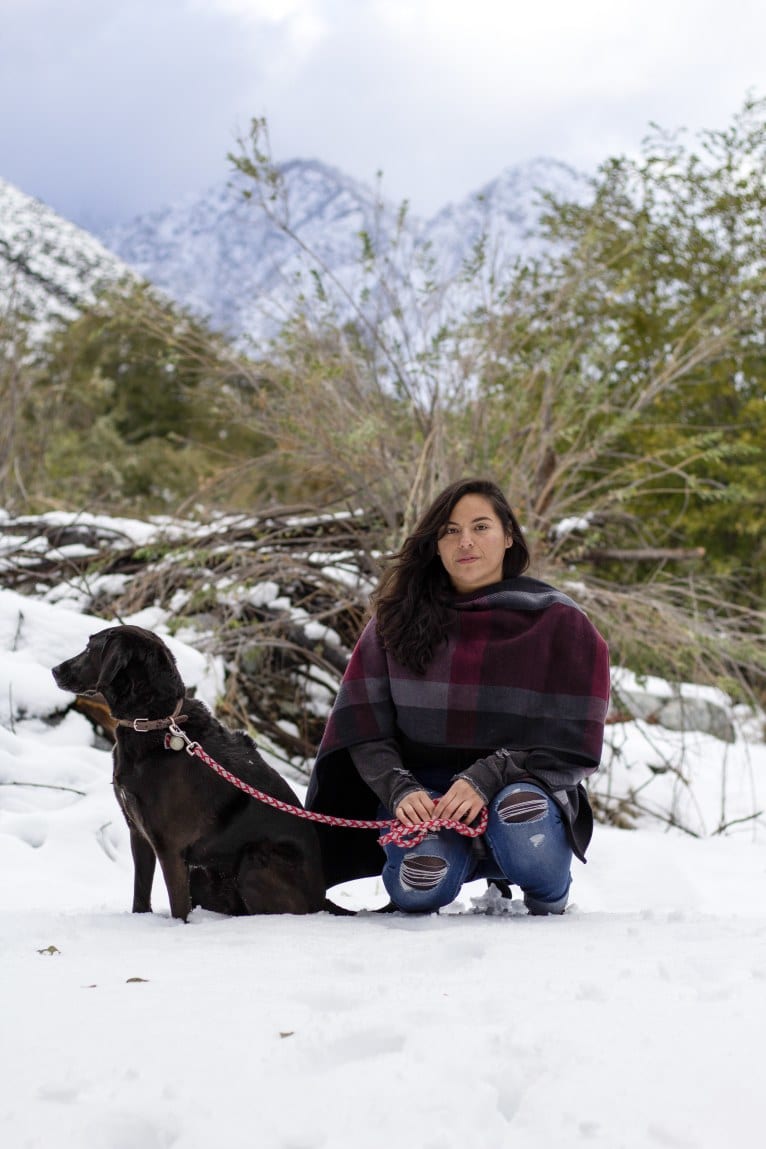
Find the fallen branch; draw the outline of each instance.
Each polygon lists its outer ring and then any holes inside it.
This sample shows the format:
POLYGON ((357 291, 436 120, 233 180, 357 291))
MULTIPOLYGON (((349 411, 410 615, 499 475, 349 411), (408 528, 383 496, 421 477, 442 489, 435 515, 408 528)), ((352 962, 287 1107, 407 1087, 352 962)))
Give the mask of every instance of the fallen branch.
POLYGON ((71 787, 60 785, 13 781, 0 781, 0 786, 17 786, 35 788, 43 788, 73 793, 79 796, 86 797, 86 792, 71 787))
POLYGON ((692 561, 704 557, 706 552, 704 547, 686 548, 659 548, 649 547, 636 549, 602 548, 594 549, 586 552, 580 556, 582 560, 600 564, 614 561, 627 562, 692 561))

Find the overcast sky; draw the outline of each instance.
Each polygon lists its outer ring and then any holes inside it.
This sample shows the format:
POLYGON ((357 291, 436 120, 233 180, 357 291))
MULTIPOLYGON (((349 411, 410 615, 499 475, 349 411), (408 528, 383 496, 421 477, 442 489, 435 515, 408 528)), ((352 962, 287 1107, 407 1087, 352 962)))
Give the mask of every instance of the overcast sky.
POLYGON ((382 170, 384 191, 424 216, 480 187, 507 166, 544 154, 588 170, 615 152, 636 152, 651 120, 667 128, 724 128, 749 93, 766 96, 766 4, 761 0, 404 0, 0 0, 0 175, 83 226, 98 229, 206 188, 229 175, 227 156, 254 116, 267 116, 275 159, 318 158, 370 183, 382 170))

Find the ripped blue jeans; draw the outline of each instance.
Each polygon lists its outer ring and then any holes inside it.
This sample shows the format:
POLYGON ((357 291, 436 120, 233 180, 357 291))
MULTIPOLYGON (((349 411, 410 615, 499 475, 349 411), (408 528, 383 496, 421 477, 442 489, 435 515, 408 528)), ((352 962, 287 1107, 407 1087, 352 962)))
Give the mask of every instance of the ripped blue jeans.
MULTIPOLYGON (((561 812, 555 803, 540 786, 524 781, 503 788, 490 803, 487 829, 480 841, 485 849, 474 847, 474 840, 451 830, 429 833, 420 845, 403 848, 394 844, 385 847, 386 861, 382 874, 383 882, 391 900, 398 909, 408 912, 431 913, 455 900, 463 884, 476 879, 503 878, 523 891, 525 904, 531 914, 559 914, 564 912, 568 899, 572 853, 561 812)), ((428 789, 432 797, 438 797, 438 791, 428 789)))

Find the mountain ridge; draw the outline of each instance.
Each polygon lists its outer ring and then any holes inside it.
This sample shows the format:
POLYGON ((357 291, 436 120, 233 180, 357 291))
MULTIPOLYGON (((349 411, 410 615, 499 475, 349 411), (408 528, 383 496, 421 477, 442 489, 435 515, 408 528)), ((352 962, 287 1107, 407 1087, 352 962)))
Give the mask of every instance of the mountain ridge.
POLYGON ((32 342, 42 337, 53 322, 73 320, 81 309, 94 301, 99 290, 124 280, 136 279, 135 272, 95 236, 63 218, 51 208, 5 180, 0 179, 0 305, 4 317, 16 316, 28 322, 28 336, 32 342))
POLYGON ((257 188, 239 173, 96 235, 77 227, 37 200, 0 179, 0 301, 13 300, 44 329, 51 321, 71 319, 92 301, 100 288, 123 279, 148 281, 174 300, 234 337, 269 338, 294 310, 296 299, 314 292, 319 271, 349 297, 359 283, 364 234, 378 252, 388 253, 393 263, 417 252, 430 252, 444 283, 458 275, 480 237, 486 235, 493 260, 503 260, 534 251, 534 227, 540 213, 540 191, 571 197, 582 195, 585 177, 561 161, 541 157, 502 169, 497 177, 457 203, 448 203, 428 220, 409 213, 375 189, 320 160, 294 158, 278 166, 286 201, 271 202, 270 211, 288 210, 291 239, 257 202, 257 188))

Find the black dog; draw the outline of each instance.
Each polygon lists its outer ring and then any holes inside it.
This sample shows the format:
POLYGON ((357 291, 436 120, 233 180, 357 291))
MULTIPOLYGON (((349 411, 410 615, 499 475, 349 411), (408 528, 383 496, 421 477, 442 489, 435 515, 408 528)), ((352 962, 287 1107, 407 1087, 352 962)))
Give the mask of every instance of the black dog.
POLYGON ((262 759, 253 741, 243 732, 229 732, 200 701, 188 697, 172 653, 157 635, 135 626, 114 626, 93 635, 84 651, 51 671, 59 688, 79 694, 103 694, 117 723, 113 782, 116 796, 128 824, 134 865, 133 912, 150 912, 152 883, 157 859, 161 867, 174 917, 186 920, 194 904, 225 914, 307 913, 336 908, 326 901, 318 839, 312 823, 266 805, 242 792, 185 751, 164 748, 171 719, 214 760, 253 787, 294 806, 302 805, 286 781, 262 759))

